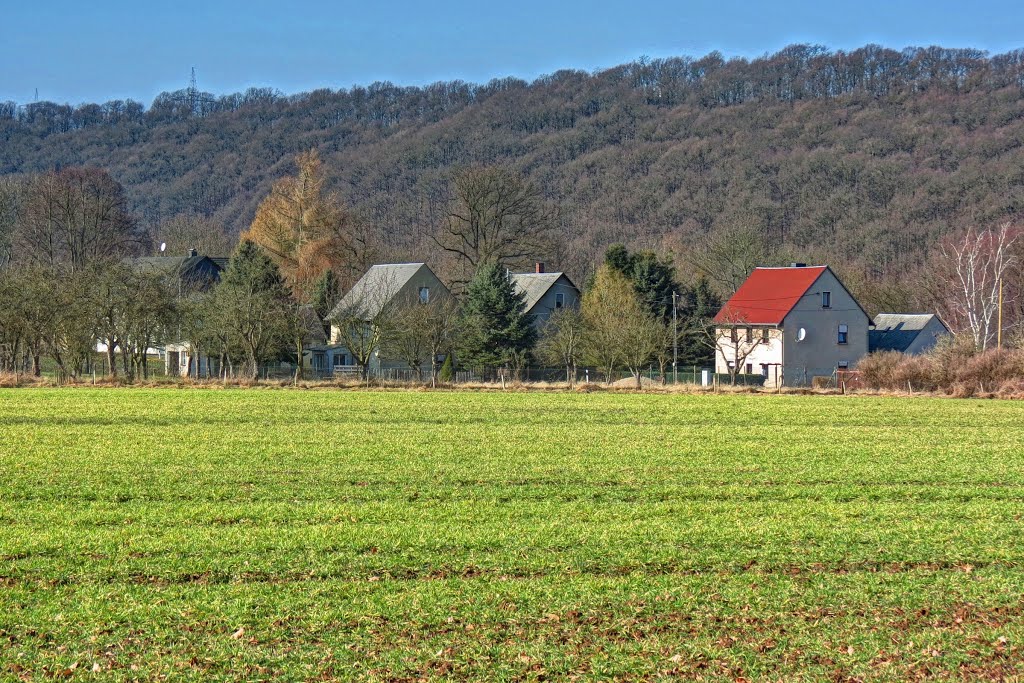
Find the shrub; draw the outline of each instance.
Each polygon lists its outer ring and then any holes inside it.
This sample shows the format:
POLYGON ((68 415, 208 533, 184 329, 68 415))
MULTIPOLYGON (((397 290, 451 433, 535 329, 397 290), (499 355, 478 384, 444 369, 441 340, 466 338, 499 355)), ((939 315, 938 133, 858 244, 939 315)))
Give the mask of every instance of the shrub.
POLYGON ((857 366, 864 384, 871 388, 901 391, 909 388, 920 391, 929 391, 937 388, 933 376, 933 360, 926 356, 910 356, 894 351, 884 351, 871 354, 860 361, 857 366))
POLYGON ((1024 352, 1017 350, 993 349, 975 355, 951 370, 955 372, 955 382, 979 393, 996 392, 1004 386, 1024 379, 1024 352))
POLYGON ((948 391, 957 383, 957 373, 960 368, 978 353, 972 338, 967 335, 943 337, 928 354, 932 362, 932 380, 935 386, 948 391))
POLYGON ((441 382, 449 383, 453 381, 455 376, 455 372, 452 359, 454 355, 451 353, 446 354, 446 356, 439 373, 441 382))

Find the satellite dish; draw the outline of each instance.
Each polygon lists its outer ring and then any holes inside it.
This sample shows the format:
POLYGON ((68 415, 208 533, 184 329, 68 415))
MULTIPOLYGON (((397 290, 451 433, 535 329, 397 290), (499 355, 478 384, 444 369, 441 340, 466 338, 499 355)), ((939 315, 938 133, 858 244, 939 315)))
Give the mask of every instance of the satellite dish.
POLYGON ((163 241, 160 245, 159 249, 161 253, 165 252, 166 248, 166 243, 164 242, 163 241))
POLYGON ((801 341, 805 340, 806 336, 806 329, 804 328, 799 328, 797 332, 797 341, 801 341))

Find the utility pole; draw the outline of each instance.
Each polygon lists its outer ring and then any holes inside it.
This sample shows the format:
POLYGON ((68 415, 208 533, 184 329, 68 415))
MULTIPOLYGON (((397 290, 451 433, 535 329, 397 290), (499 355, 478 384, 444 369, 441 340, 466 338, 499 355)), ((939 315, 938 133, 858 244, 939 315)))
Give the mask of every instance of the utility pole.
POLYGON ((998 303, 997 330, 997 349, 1001 349, 1001 344, 1003 324, 1002 322, 1003 306, 1003 281, 1001 277, 999 280, 998 303))
POLYGON ((677 292, 673 291, 672 296, 673 332, 673 377, 674 384, 678 384, 678 335, 677 312, 677 292))

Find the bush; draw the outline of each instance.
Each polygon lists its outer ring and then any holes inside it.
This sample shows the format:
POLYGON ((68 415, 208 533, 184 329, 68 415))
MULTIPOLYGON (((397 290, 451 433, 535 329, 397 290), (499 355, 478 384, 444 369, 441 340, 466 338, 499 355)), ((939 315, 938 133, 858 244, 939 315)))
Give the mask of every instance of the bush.
POLYGON ((929 356, 910 356, 894 351, 884 351, 871 354, 863 359, 857 366, 864 384, 870 388, 900 391, 909 389, 919 391, 932 391, 937 386, 934 380, 934 362, 929 356))
POLYGON ((993 349, 975 355, 953 369, 955 373, 955 383, 963 386, 963 391, 982 393, 996 392, 1008 385, 1018 384, 1024 377, 1024 352, 1019 350, 993 349))
POLYGON ((453 355, 452 353, 447 353, 439 373, 441 382, 449 383, 453 381, 455 376, 455 372, 452 359, 453 355))

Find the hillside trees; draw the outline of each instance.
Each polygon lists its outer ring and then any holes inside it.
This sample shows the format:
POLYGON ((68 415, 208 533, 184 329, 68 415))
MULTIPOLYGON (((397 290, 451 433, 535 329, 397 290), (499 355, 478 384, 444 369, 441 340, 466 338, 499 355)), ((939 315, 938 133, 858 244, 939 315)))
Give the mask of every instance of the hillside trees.
POLYGON ((228 256, 234 251, 237 241, 222 224, 206 217, 192 213, 183 213, 175 216, 160 223, 156 228, 153 241, 157 244, 165 242, 167 255, 186 255, 190 249, 194 249, 201 255, 220 257, 228 256))

